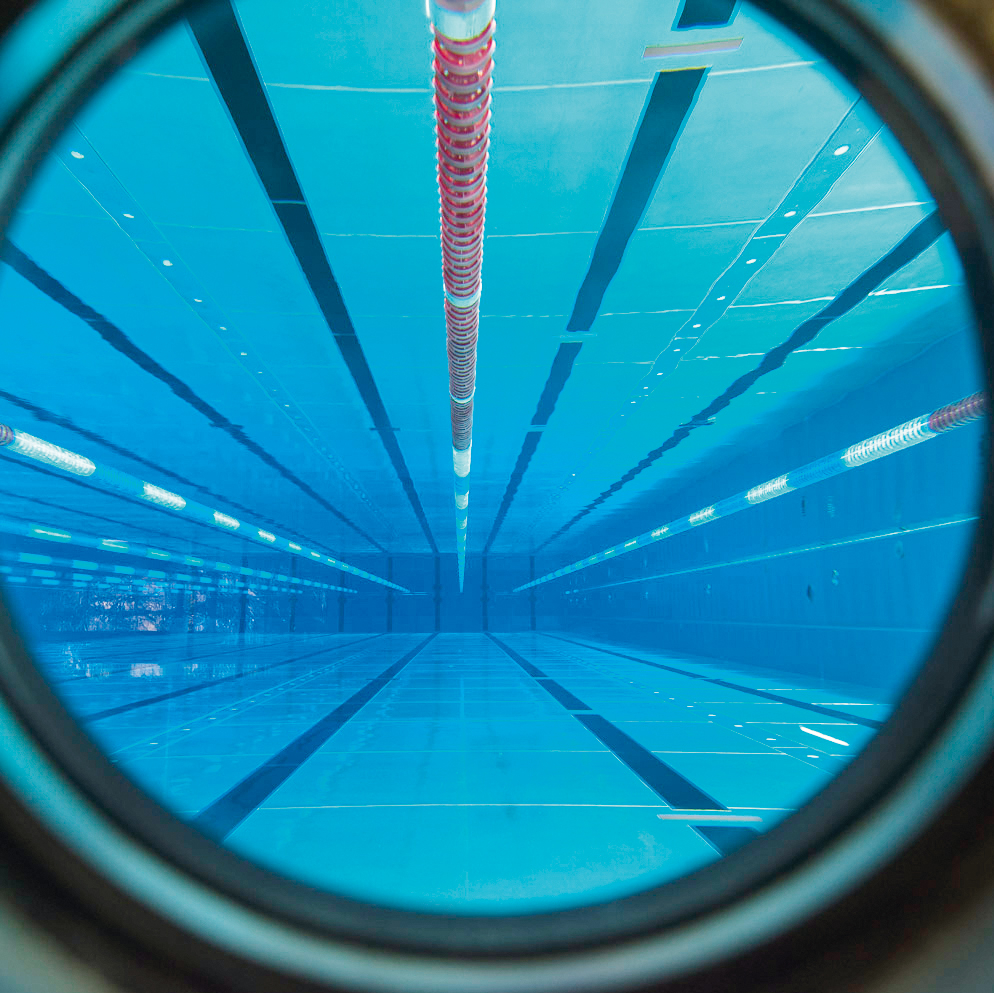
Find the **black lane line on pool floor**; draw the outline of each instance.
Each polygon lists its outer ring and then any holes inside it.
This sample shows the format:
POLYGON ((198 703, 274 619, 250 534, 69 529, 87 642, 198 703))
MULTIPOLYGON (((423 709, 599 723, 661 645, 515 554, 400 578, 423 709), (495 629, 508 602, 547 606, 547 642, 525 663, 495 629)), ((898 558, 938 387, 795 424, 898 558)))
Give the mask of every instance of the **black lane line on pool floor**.
POLYGON ((563 642, 649 666, 662 669, 694 679, 701 679, 714 685, 732 689, 780 703, 786 704, 825 716, 840 718, 845 721, 876 729, 882 727, 884 722, 878 721, 810 703, 785 697, 772 693, 724 680, 713 678, 666 666, 633 656, 599 647, 548 633, 543 632, 544 636, 563 642))
MULTIPOLYGON (((340 510, 273 456, 271 452, 248 436, 241 425, 235 424, 193 390, 186 382, 167 370, 150 355, 141 349, 118 327, 71 292, 71 291, 9 241, 3 246, 0 259, 52 300, 86 324, 110 346, 145 372, 159 380, 178 398, 204 416, 212 427, 222 430, 243 447, 381 551, 383 547, 340 510)), ((105 490, 99 490, 105 495, 120 496, 105 490)), ((278 530, 287 533, 286 525, 279 525, 278 530)), ((264 517, 252 511, 254 519, 264 517)))
POLYGON ((205 65, 243 145, 249 162, 258 176, 318 308, 332 336, 432 552, 439 552, 435 539, 382 398, 327 255, 325 247, 295 172, 282 132, 232 3, 226 1, 190 9, 187 20, 205 65))
POLYGON ((650 751, 646 749, 601 715, 591 712, 591 708, 555 681, 551 679, 492 634, 485 632, 491 641, 513 661, 531 675, 587 729, 671 808, 689 810, 728 810, 729 808, 715 800, 650 751), (541 673, 541 678, 535 676, 536 671, 541 673))
POLYGON ((753 828, 737 826, 711 825, 695 825, 692 829, 702 837, 723 856, 728 855, 757 837, 759 833, 753 828))
POLYGON ((729 25, 734 16, 737 0, 684 0, 673 29, 680 30, 721 27, 729 25))
POLYGON ((222 840, 255 810, 339 730, 347 723, 416 657, 420 654, 437 635, 433 633, 413 649, 317 722, 198 814, 191 824, 218 840, 222 840))
POLYGON ((890 277, 925 252, 946 230, 938 211, 934 211, 912 228, 901 241, 842 290, 816 314, 802 321, 784 341, 770 349, 751 370, 741 375, 705 407, 674 429, 668 439, 649 453, 534 549, 537 553, 572 529, 577 523, 613 497, 625 486, 688 438, 696 430, 713 424, 715 418, 751 389, 763 377, 780 369, 792 354, 811 342, 831 324, 848 314, 864 301, 890 277))
POLYGON ((229 682, 246 678, 319 655, 330 653, 364 643, 385 636, 380 634, 356 640, 348 643, 318 650, 278 662, 256 668, 247 672, 206 681, 196 685, 131 702, 86 715, 80 716, 76 719, 82 723, 89 723, 186 695, 229 682))

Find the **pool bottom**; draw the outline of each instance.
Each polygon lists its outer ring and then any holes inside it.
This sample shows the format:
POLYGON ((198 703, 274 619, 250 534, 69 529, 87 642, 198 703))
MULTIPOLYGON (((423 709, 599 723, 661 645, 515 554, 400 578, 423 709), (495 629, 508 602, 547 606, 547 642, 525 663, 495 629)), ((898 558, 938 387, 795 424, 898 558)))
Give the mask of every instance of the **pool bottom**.
POLYGON ((165 805, 235 850, 291 877, 358 898, 423 911, 501 914, 554 910, 622 895, 675 878, 718 858, 776 824, 820 789, 864 746, 890 711, 886 702, 839 687, 736 665, 564 635, 528 632, 511 634, 356 634, 263 636, 135 636, 47 645, 38 661, 114 762, 165 805))

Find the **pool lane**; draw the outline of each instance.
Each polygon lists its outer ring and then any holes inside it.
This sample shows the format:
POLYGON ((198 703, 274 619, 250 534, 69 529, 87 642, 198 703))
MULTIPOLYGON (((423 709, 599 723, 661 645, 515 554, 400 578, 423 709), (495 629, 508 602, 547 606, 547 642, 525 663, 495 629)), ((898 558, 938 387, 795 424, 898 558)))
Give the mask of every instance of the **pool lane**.
POLYGON ((290 742, 278 753, 259 766, 198 815, 192 823, 219 840, 223 839, 291 776, 312 755, 394 679, 437 636, 432 634, 397 661, 358 689, 290 742))
MULTIPOLYGON (((238 851, 312 885, 327 886, 355 896, 420 909, 489 913, 524 912, 617 896, 685 873, 734 850, 808 799, 872 737, 873 729, 850 718, 865 713, 875 722, 886 717, 886 705, 851 691, 709 660, 529 633, 475 634, 289 637, 238 649, 217 640, 191 652, 190 638, 157 653, 154 679, 103 676, 59 687, 82 713, 112 712, 87 726, 122 768, 170 807, 238 851)), ((145 661, 120 660, 127 672, 144 672, 145 661)))
POLYGON ((139 708, 124 710, 88 723, 87 730, 110 754, 113 761, 168 806, 187 818, 206 806, 308 727, 317 711, 327 709, 327 700, 341 701, 367 680, 365 665, 378 663, 383 651, 391 653, 416 641, 416 636, 335 635, 319 650, 309 641, 305 654, 295 654, 292 640, 268 647, 270 662, 263 664, 258 652, 252 654, 250 663, 227 660, 208 667, 195 664, 179 674, 167 665, 168 682, 176 688, 139 708), (219 670, 239 679, 207 679, 219 670), (393 645, 378 652, 374 646, 383 641, 393 645), (189 694, 180 684, 185 677, 189 694))
POLYGON ((685 674, 683 658, 659 668, 624 662, 595 649, 566 646, 542 635, 443 635, 436 639, 385 688, 248 815, 227 838, 231 846, 298 878, 369 899, 436 910, 490 912, 546 908, 575 900, 607 898, 676 876, 725 854, 781 819, 825 784, 834 774, 809 756, 827 740, 808 747, 740 729, 733 708, 763 706, 774 724, 801 716, 816 731, 815 714, 685 674))
MULTIPOLYGON (((601 653, 614 656, 696 679, 704 679, 717 685, 755 696, 767 701, 791 704, 795 707, 805 709, 823 716, 841 718, 847 722, 855 723, 878 730, 883 722, 860 715, 833 709, 797 698, 791 699, 775 693, 744 685, 740 682, 731 682, 703 674, 663 665, 640 657, 593 645, 556 635, 549 636, 581 648, 592 648, 601 653)), ((792 690, 788 687, 782 689, 792 690)))
POLYGON ((308 882, 395 905, 454 911, 503 912, 550 907, 639 888, 647 872, 659 877, 681 873, 716 858, 714 848, 684 824, 660 822, 652 814, 670 809, 564 708, 562 703, 483 635, 439 635, 227 837, 232 848, 308 882))
POLYGON ((508 642, 529 645, 532 659, 559 660, 567 665, 585 665, 631 687, 640 686, 671 708, 669 719, 657 719, 663 713, 620 699, 607 704, 604 713, 654 752, 688 756, 673 762, 691 778, 706 766, 699 779, 713 782, 718 768, 743 772, 742 786, 717 797, 733 808, 748 789, 748 805, 797 807, 836 774, 869 742, 893 709, 890 704, 867 690, 781 672, 764 673, 755 667, 664 652, 647 652, 603 642, 582 642, 549 634, 508 635, 508 642), (733 753, 778 754, 794 761, 779 767, 776 779, 764 783, 763 766, 757 759, 735 758, 733 753), (651 664, 667 662, 665 671, 651 664), (713 761, 691 757, 714 755, 713 761))
POLYGON ((592 712, 593 708, 582 701, 558 682, 548 677, 546 673, 526 660, 495 635, 489 634, 489 638, 557 700, 589 731, 600 741, 665 803, 671 807, 690 810, 725 810, 724 805, 716 801, 601 715, 592 712))

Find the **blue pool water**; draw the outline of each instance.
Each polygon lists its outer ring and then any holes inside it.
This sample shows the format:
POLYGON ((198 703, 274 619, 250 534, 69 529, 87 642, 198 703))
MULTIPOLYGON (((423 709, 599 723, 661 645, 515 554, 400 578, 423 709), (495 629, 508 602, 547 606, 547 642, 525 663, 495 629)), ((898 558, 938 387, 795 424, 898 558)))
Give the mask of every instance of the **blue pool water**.
POLYGON ((872 739, 929 653, 960 581, 975 523, 987 424, 979 419, 944 433, 906 428, 858 454, 853 447, 984 389, 963 270, 929 192, 886 127, 820 56, 746 4, 725 24, 680 26, 687 5, 632 0, 629 18, 595 4, 498 2, 498 38, 465 582, 459 590, 426 21, 417 3, 339 7, 246 0, 215 22, 176 26, 112 80, 55 146, 16 217, 0 270, 6 344, 0 390, 0 540, 4 594, 27 646, 66 704, 115 765, 176 815, 243 855, 309 884, 394 906, 487 915, 554 909, 631 893, 714 862, 785 819, 838 774, 872 739), (728 36, 742 43, 703 55, 678 50, 728 36), (814 462, 835 467, 817 479, 796 472, 814 462), (550 21, 560 34, 553 54, 541 45, 550 21))
POLYGON ((615 642, 519 631, 501 635, 440 633, 427 643, 420 634, 316 635, 247 639, 163 635, 152 650, 140 639, 122 638, 109 665, 104 643, 84 641, 43 654, 42 665, 111 756, 156 795, 186 817, 202 816, 207 831, 227 832, 228 844, 295 877, 365 898, 443 910, 547 909, 567 901, 615 896, 693 869, 774 824, 814 793, 856 754, 891 709, 863 687, 793 678, 755 668, 636 648, 620 657, 615 642), (373 699, 307 757, 292 753, 293 744, 376 676, 420 647, 416 655, 373 699), (287 779, 249 812, 222 800, 283 752, 287 779), (582 724, 595 714, 623 736, 606 744, 582 724), (688 788, 699 792, 696 814, 669 806, 656 789, 677 801, 688 788), (563 703, 539 680, 547 678, 578 699, 563 703), (546 675, 537 678, 522 668, 521 659, 546 675), (625 763, 636 763, 656 790, 625 763))

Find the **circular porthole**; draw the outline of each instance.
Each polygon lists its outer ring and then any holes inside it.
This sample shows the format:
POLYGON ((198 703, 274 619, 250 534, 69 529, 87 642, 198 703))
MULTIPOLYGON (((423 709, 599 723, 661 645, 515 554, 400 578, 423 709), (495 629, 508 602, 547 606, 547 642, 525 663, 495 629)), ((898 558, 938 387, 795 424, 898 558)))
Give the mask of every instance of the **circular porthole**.
POLYGON ((246 0, 107 4, 82 11, 54 0, 25 9, 3 37, 0 300, 6 337, 0 388, 0 826, 11 917, 121 989, 397 990, 850 989, 889 967, 912 937, 983 894, 991 671, 989 439, 994 49, 950 5, 630 0, 613 8, 538 0, 291 4, 246 0))

